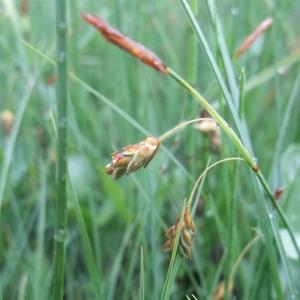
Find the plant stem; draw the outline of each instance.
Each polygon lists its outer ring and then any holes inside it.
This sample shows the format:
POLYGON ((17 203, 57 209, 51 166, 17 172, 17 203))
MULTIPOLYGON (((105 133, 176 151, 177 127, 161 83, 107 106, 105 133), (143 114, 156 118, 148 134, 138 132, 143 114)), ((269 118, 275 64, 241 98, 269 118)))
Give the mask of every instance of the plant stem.
POLYGON ((168 68, 169 75, 174 79, 181 85, 187 89, 190 94, 194 96, 195 100, 203 106, 207 111, 215 120, 223 130, 227 133, 241 155, 253 170, 257 170, 257 166, 256 162, 249 153, 238 137, 232 129, 223 118, 208 102, 203 96, 199 94, 197 90, 196 90, 188 83, 174 71, 172 69, 168 68))
POLYGON ((201 95, 188 83, 174 71, 172 69, 168 68, 169 75, 174 79, 188 91, 195 99, 199 103, 200 103, 215 120, 218 124, 225 132, 229 136, 231 140, 234 144, 239 152, 242 158, 244 158, 247 163, 252 169, 256 175, 256 177, 260 183, 271 202, 273 207, 275 208, 279 215, 284 225, 287 229, 290 235, 292 242, 297 253, 300 258, 300 251, 294 236, 290 227, 281 209, 277 204, 275 199, 267 182, 263 175, 259 169, 257 164, 254 158, 250 154, 239 138, 232 129, 223 118, 208 102, 205 98, 201 95))
POLYGON ((210 118, 196 118, 198 119, 194 119, 187 121, 185 121, 172 128, 163 134, 159 137, 159 142, 162 143, 179 132, 179 131, 183 129, 187 126, 194 123, 198 123, 202 121, 208 120, 208 121, 212 119, 210 118))
POLYGON ((67 139, 67 51, 66 34, 67 30, 66 15, 66 0, 56 0, 56 24, 57 46, 57 74, 56 97, 58 108, 58 134, 57 157, 57 188, 56 211, 56 225, 55 242, 54 263, 53 286, 53 300, 60 300, 63 298, 65 266, 66 244, 67 204, 67 192, 66 188, 67 178, 67 164, 66 159, 67 151, 66 147, 67 139))

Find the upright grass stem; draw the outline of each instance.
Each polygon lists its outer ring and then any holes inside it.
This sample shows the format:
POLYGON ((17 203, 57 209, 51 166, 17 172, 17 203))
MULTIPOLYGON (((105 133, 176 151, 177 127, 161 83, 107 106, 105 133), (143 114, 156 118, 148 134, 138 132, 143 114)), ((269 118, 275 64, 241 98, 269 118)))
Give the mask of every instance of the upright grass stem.
POLYGON ((66 34, 67 30, 66 13, 66 0, 56 0, 56 25, 57 47, 57 76, 56 95, 58 111, 58 134, 57 157, 57 188, 56 211, 56 223, 55 244, 54 263, 53 286, 53 300, 59 300, 63 298, 65 265, 66 245, 67 203, 67 192, 66 188, 67 180, 67 165, 66 161, 67 149, 67 81, 67 51, 66 34))

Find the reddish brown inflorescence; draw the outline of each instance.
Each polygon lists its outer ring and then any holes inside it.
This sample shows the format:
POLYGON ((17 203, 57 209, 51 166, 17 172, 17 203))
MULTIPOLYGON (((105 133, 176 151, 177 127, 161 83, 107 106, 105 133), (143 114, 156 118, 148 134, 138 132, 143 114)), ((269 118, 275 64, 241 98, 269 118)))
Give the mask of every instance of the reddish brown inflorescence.
POLYGON ((112 153, 112 162, 105 166, 105 171, 107 175, 112 175, 116 180, 125 174, 127 175, 137 170, 142 167, 146 167, 155 155, 158 149, 160 144, 159 140, 155 137, 148 137, 143 141, 136 144, 126 146, 120 151, 112 153))
POLYGON ((180 235, 179 246, 179 250, 180 254, 186 258, 191 258, 192 245, 196 230, 194 222, 191 215, 189 206, 185 205, 184 212, 182 223, 179 227, 180 217, 177 217, 175 224, 170 227, 165 233, 167 241, 163 244, 162 249, 164 251, 172 251, 174 247, 176 235, 178 230, 181 230, 180 235))
POLYGON ((114 44, 128 52, 132 55, 140 59, 144 63, 160 72, 165 75, 168 75, 168 70, 166 66, 158 56, 138 42, 134 41, 123 34, 102 19, 87 13, 82 13, 82 17, 90 24, 96 28, 108 41, 114 44))

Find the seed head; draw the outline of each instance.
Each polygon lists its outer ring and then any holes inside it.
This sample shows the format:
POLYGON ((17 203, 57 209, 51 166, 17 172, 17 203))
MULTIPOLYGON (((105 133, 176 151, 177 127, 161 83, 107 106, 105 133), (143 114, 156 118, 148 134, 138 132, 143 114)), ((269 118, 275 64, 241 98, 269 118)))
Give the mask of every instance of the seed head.
POLYGON ((112 153, 112 162, 105 166, 105 171, 107 175, 112 175, 116 180, 125 174, 127 175, 137 170, 142 167, 146 167, 155 155, 159 147, 160 143, 158 139, 154 137, 148 137, 143 141, 136 144, 126 146, 120 151, 112 153))
POLYGON ((170 227, 165 233, 165 237, 167 238, 166 242, 163 244, 162 249, 164 251, 172 251, 175 243, 176 233, 177 235, 177 230, 181 230, 179 244, 179 250, 181 255, 186 258, 191 258, 191 253, 193 242, 194 237, 196 231, 194 222, 191 215, 189 206, 187 204, 184 209, 184 213, 182 222, 182 226, 179 226, 180 218, 181 217, 177 217, 175 224, 170 227))

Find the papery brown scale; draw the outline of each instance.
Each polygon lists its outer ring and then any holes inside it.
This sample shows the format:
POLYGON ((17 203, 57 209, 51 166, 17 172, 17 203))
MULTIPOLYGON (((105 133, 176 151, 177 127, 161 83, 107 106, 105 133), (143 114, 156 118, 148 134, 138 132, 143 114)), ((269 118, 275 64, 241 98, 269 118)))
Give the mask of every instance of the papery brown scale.
POLYGON ((169 239, 171 240, 168 240, 163 244, 162 249, 164 251, 171 251, 173 249, 174 245, 174 241, 176 240, 172 239, 169 239))
POLYGON ((176 236, 177 224, 174 225, 173 224, 170 228, 169 227, 165 233, 165 237, 170 238, 174 238, 176 236))
POLYGON ((158 56, 148 49, 139 43, 132 40, 111 26, 106 22, 102 19, 86 13, 82 13, 82 17, 90 24, 97 28, 106 39, 110 42, 125 50, 134 56, 138 58, 143 62, 149 66, 164 74, 164 75, 168 75, 168 71, 166 66, 158 56))
POLYGON ((181 234, 181 238, 183 243, 185 246, 186 247, 191 247, 192 245, 192 235, 188 230, 184 229, 183 229, 181 234))
POLYGON ((193 221, 192 218, 192 217, 189 211, 186 211, 184 215, 184 220, 185 224, 188 229, 195 230, 195 226, 193 221))

